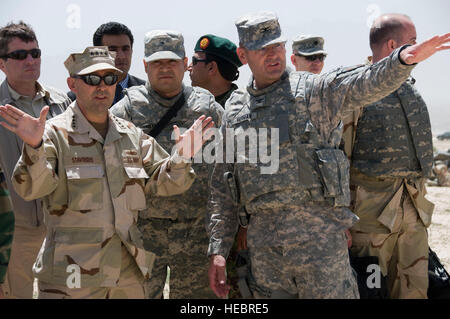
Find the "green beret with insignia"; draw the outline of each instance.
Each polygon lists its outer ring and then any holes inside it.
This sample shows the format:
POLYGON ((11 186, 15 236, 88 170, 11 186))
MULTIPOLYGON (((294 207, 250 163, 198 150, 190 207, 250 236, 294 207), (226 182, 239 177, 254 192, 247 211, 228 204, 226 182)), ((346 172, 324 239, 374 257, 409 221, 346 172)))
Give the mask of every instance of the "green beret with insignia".
POLYGON ((211 34, 207 34, 199 38, 194 49, 195 52, 202 52, 215 55, 229 62, 238 68, 243 65, 242 64, 238 57, 237 52, 236 54, 237 47, 234 43, 227 39, 217 36, 211 34))

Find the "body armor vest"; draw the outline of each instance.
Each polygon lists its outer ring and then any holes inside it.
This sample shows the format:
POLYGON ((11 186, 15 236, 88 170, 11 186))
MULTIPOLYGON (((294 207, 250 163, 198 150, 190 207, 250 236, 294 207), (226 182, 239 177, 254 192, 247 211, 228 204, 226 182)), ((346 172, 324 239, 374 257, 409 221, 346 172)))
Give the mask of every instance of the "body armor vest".
POLYGON ((396 91, 379 101, 364 108, 358 123, 355 143, 352 155, 352 166, 369 176, 380 177, 426 177, 430 175, 433 161, 432 138, 430 120, 425 102, 408 80, 396 91))
POLYGON ((276 88, 272 88, 269 92, 262 90, 263 94, 259 95, 253 95, 245 94, 236 104, 245 106, 237 112, 236 116, 230 117, 227 126, 234 130, 235 156, 235 168, 241 195, 241 203, 245 205, 262 196, 272 196, 277 193, 286 193, 288 196, 279 196, 280 200, 284 197, 285 204, 302 204, 310 201, 327 202, 334 206, 348 206, 350 201, 349 188, 349 166, 347 158, 342 151, 337 148, 342 136, 343 126, 341 122, 332 132, 325 142, 312 122, 305 98, 306 94, 306 78, 305 74, 290 81, 286 72, 280 82, 275 84, 276 88), (272 145, 271 152, 278 151, 278 171, 264 174, 262 169, 268 166, 262 164, 260 159, 255 163, 250 161, 252 152, 256 154, 268 145, 272 145), (254 131, 258 137, 258 143, 245 142, 245 153, 239 150, 238 144, 247 136, 251 136, 254 131), (260 141, 267 136, 267 144, 260 141))

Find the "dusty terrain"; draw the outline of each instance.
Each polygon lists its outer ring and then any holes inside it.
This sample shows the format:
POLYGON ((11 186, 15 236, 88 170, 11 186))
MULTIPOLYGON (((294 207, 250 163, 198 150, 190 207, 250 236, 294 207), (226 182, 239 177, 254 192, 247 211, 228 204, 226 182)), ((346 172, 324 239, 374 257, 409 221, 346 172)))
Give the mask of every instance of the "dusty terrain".
MULTIPOLYGON (((432 223, 429 229, 429 246, 435 251, 447 270, 450 271, 450 187, 435 187, 429 186, 427 189, 428 193, 427 198, 435 204, 435 208, 432 219, 432 223)), ((433 140, 434 148, 442 152, 444 152, 450 149, 450 140, 446 140, 440 141, 435 138, 433 140)))

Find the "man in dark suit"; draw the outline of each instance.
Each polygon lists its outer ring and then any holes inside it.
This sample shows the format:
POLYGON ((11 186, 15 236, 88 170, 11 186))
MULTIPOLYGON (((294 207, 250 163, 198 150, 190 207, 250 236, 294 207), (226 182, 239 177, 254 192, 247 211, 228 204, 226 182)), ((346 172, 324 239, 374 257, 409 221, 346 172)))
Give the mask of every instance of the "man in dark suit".
MULTIPOLYGON (((93 46, 108 46, 109 51, 116 51, 115 66, 123 72, 120 76, 116 88, 115 97, 112 105, 119 101, 123 96, 123 89, 134 86, 144 85, 146 81, 133 76, 128 73, 131 65, 134 38, 129 28, 121 23, 113 22, 107 22, 109 23, 102 24, 95 32, 93 36, 93 46)), ((67 96, 73 101, 77 98, 73 92, 69 92, 67 96)))

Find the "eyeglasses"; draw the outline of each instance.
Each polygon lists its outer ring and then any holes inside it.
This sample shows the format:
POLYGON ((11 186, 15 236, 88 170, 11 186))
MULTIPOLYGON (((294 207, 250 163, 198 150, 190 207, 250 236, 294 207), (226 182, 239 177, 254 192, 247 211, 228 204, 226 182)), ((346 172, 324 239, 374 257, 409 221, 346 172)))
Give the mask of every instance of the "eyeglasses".
POLYGON ((319 55, 315 55, 307 56, 297 55, 303 57, 308 61, 312 62, 316 60, 316 59, 320 61, 321 62, 323 62, 326 56, 321 54, 319 55))
POLYGON ((194 56, 192 58, 192 64, 195 65, 200 62, 204 62, 205 64, 211 62, 210 60, 206 59, 199 59, 194 56))
POLYGON ((35 49, 27 50, 17 50, 9 53, 3 56, 0 57, 6 60, 6 59, 11 58, 9 59, 19 60, 25 60, 27 57, 29 53, 33 59, 36 59, 41 57, 41 50, 37 48, 33 48, 35 49))
POLYGON ((98 86, 101 82, 103 80, 105 84, 105 85, 110 86, 116 84, 118 80, 118 76, 114 74, 108 74, 102 77, 98 75, 93 74, 90 74, 86 75, 74 75, 71 77, 81 79, 88 85, 93 86, 98 86))

